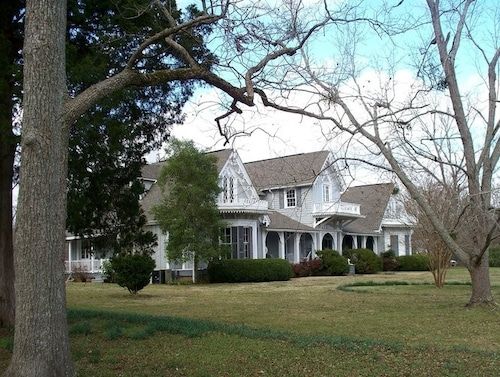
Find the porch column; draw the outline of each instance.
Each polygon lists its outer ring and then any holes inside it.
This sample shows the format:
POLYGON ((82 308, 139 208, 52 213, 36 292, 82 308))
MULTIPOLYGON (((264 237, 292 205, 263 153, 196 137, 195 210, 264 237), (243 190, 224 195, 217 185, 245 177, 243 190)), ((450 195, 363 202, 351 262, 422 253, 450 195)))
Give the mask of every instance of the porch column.
POLYGON ((265 259, 267 254, 266 242, 267 234, 267 229, 263 228, 262 229, 262 238, 261 242, 262 252, 262 258, 265 259))
POLYGON ((300 261, 300 238, 301 234, 299 233, 295 233, 294 244, 294 263, 299 263, 300 261))
POLYGON ((94 254, 95 253, 91 252, 91 271, 89 272, 94 273, 94 254))
POLYGON ((278 232, 279 240, 279 258, 281 259, 285 259, 285 243, 284 232, 278 232))
POLYGON ((378 255, 379 254, 378 249, 378 244, 380 240, 380 237, 378 236, 374 236, 373 239, 374 240, 373 245, 373 249, 374 253, 378 255))
POLYGON ((353 242, 353 247, 354 249, 358 249, 358 244, 357 240, 358 236, 352 236, 353 242))
POLYGON ((362 236, 362 241, 361 248, 366 248, 366 244, 367 236, 362 236))
POLYGON ((258 228, 256 225, 252 225, 252 259, 257 259, 258 257, 257 251, 258 247, 258 241, 257 234, 258 228))
POLYGON ((342 255, 343 254, 342 245, 343 237, 342 232, 338 232, 337 236, 338 242, 337 247, 338 247, 337 251, 342 255))
POLYGON ((69 240, 68 249, 68 268, 67 272, 71 273, 72 271, 71 261, 72 253, 72 240, 69 240))
POLYGON ((321 241, 319 242, 318 243, 318 239, 320 239, 320 232, 311 235, 312 237, 313 242, 312 247, 311 258, 315 258, 316 256, 316 250, 319 250, 318 245, 321 245, 321 241))

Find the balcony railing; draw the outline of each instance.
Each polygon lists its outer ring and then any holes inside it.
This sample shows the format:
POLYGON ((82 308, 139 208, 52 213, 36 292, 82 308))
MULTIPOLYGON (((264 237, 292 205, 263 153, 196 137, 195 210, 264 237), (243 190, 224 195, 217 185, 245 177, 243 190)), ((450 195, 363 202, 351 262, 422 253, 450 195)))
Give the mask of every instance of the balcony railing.
POLYGON ((337 201, 333 202, 328 202, 314 203, 313 208, 313 215, 349 215, 358 217, 361 216, 359 204, 337 201))
POLYGON ((65 267, 66 273, 77 272, 98 273, 102 272, 102 266, 104 261, 105 263, 109 259, 95 259, 83 259, 77 260, 65 261, 65 267))
POLYGON ((264 200, 254 200, 244 199, 242 200, 236 200, 232 202, 225 202, 219 201, 218 206, 219 210, 225 212, 223 211, 254 212, 264 212, 268 210, 268 202, 264 200))

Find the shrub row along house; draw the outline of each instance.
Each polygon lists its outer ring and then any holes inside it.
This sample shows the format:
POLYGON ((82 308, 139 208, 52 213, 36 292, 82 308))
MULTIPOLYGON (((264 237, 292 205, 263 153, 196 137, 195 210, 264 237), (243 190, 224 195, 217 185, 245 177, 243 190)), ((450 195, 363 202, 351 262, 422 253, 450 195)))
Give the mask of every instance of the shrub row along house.
MULTIPOLYGON (((218 200, 218 208, 227 226, 221 233, 221 242, 229 247, 233 259, 247 259, 280 258, 296 263, 306 258, 315 257, 315 250, 328 249, 345 250, 355 248, 369 248, 378 254, 391 248, 397 255, 411 255, 411 222, 398 198, 397 191, 392 183, 373 184, 346 188, 343 179, 336 168, 333 155, 326 151, 299 154, 245 163, 241 159, 235 150, 227 149, 209 153, 215 156, 221 190, 218 200)), ((164 161, 144 166, 141 178, 147 190, 140 201, 147 217, 150 230, 158 236, 158 243, 154 255, 157 271, 173 270, 183 274, 191 274, 192 263, 178 263, 166 259, 165 248, 169 235, 162 233, 151 212, 152 208, 159 203, 162 194, 159 186, 156 182, 164 161)), ((77 266, 84 266, 89 272, 98 271, 105 255, 99 255, 93 249, 91 240, 72 239, 68 236, 67 269, 77 266)))

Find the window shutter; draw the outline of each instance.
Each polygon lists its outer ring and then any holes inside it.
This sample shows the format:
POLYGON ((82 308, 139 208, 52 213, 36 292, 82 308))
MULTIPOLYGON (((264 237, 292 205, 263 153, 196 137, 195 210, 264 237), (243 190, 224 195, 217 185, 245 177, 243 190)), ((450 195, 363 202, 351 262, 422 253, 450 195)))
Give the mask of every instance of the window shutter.
POLYGON ((300 187, 296 188, 296 205, 297 207, 301 207, 302 205, 302 198, 301 193, 302 191, 300 187))
POLYGON ((238 254, 237 258, 240 259, 244 259, 244 249, 243 244, 244 230, 242 226, 240 226, 237 228, 238 232, 238 242, 237 246, 238 254))
POLYGON ((253 258, 253 247, 252 240, 253 240, 252 236, 252 232, 253 228, 251 227, 249 227, 248 230, 249 237, 248 242, 248 246, 249 254, 248 258, 251 259, 253 258))
POLYGON ((282 190, 278 192, 279 200, 279 208, 282 209, 284 208, 284 202, 286 194, 286 190, 282 190))
POLYGON ((231 227, 231 246, 232 258, 234 259, 238 259, 238 237, 237 233, 238 229, 237 227, 231 227))

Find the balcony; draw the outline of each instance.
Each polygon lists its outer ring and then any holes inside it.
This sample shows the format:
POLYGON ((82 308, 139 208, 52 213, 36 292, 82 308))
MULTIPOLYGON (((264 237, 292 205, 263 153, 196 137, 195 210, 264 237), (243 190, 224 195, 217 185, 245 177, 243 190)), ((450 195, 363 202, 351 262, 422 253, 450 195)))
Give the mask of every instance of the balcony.
POLYGON ((354 217, 363 217, 360 212, 360 204, 337 201, 333 202, 329 202, 313 203, 313 216, 331 216, 354 217))
POLYGON ((225 202, 219 201, 218 204, 219 211, 222 213, 267 213, 268 209, 268 202, 264 200, 241 199, 231 202, 225 202))

